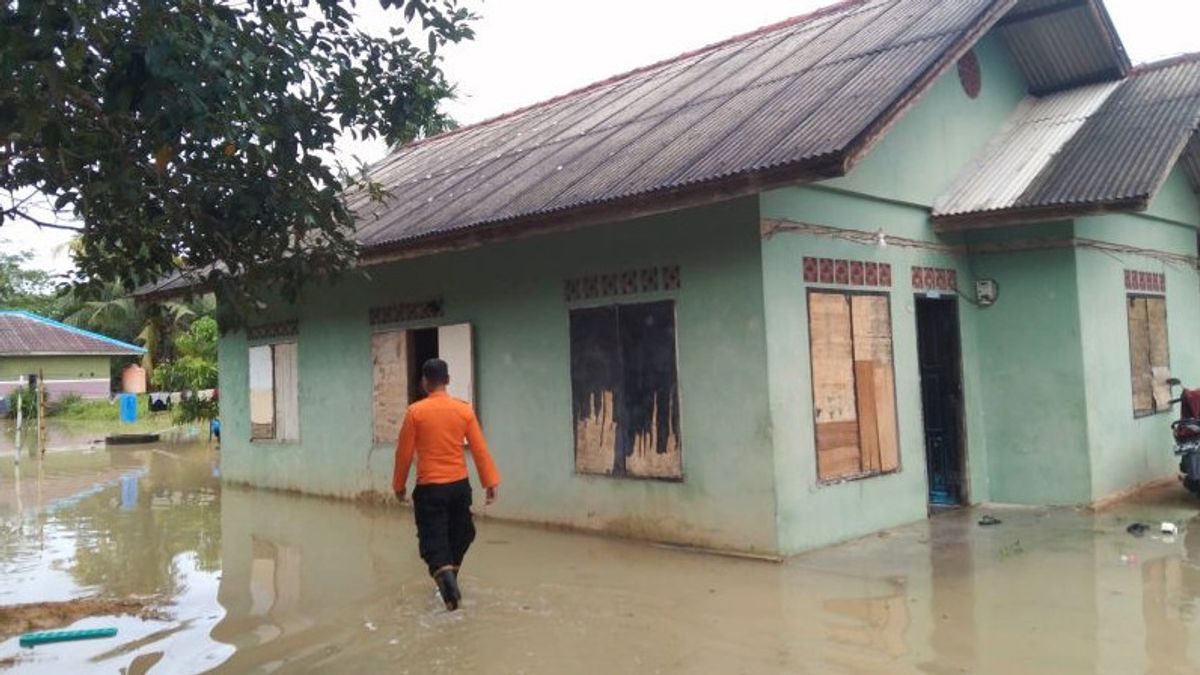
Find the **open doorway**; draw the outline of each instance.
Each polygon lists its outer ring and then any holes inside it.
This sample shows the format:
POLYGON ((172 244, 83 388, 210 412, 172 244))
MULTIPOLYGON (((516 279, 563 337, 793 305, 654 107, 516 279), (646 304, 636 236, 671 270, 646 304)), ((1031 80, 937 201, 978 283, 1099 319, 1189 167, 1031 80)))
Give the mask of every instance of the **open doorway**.
POLYGON ((408 380, 408 403, 416 402, 426 396, 421 387, 421 367, 429 359, 438 358, 438 328, 426 328, 408 331, 408 339, 411 347, 408 351, 409 361, 407 370, 408 380))
POLYGON ((918 356, 921 380, 922 406, 930 505, 935 506, 956 506, 966 503, 968 496, 964 434, 960 336, 957 298, 917 297, 916 302, 918 356))
POLYGON ((448 389, 450 395, 475 405, 475 372, 472 328, 470 324, 463 323, 423 328, 387 328, 374 331, 371 338, 373 381, 372 395, 374 438, 376 443, 393 443, 400 424, 409 405, 426 397, 421 388, 421 365, 430 358, 441 358, 448 363, 451 380, 448 389))

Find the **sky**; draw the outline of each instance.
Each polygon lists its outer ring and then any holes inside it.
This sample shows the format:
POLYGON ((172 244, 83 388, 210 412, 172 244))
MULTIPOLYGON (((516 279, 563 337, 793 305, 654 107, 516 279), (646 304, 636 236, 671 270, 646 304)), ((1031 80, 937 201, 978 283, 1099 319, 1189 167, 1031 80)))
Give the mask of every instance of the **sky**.
MULTIPOLYGON (((481 17, 475 23, 476 40, 446 48, 444 69, 458 90, 458 99, 447 103, 444 109, 462 124, 474 123, 656 61, 830 4, 832 0, 742 0, 734 3, 709 0, 607 0, 603 2, 570 2, 562 0, 461 0, 481 17)), ((1200 50, 1200 3, 1195 0, 1107 0, 1106 4, 1132 60, 1139 63, 1200 50)), ((71 264, 61 246, 70 233, 39 229, 31 225, 7 223, 0 227, 0 247, 35 251, 34 266, 65 273, 71 264)), ((359 23, 377 32, 400 20, 396 12, 380 10, 377 0, 358 0, 359 23)), ((386 150, 381 143, 366 144, 347 142, 338 150, 371 163, 383 156, 386 150)))

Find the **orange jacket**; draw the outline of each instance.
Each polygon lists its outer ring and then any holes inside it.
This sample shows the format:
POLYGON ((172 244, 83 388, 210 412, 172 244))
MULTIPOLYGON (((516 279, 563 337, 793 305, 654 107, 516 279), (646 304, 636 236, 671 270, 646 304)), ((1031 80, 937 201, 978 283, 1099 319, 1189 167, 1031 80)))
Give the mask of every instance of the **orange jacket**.
POLYGON ((470 404, 449 396, 443 389, 432 393, 426 398, 409 406, 400 432, 395 455, 393 490, 400 491, 405 489, 414 451, 417 457, 417 485, 453 483, 468 477, 463 442, 465 438, 472 455, 481 481, 486 489, 500 484, 500 476, 491 456, 477 418, 470 404))

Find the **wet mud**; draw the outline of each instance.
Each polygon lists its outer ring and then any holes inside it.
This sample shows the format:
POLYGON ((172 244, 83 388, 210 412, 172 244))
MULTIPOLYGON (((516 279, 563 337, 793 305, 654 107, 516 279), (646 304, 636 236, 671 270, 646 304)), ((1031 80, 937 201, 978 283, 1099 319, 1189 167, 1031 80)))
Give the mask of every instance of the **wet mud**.
POLYGON ((15 636, 0 637, 0 668, 22 673, 100 672, 159 673, 225 672, 566 673, 1200 673, 1200 566, 1200 504, 1175 485, 1158 487, 1099 513, 1069 509, 980 509, 947 512, 924 522, 776 563, 734 559, 622 540, 483 520, 462 573, 465 609, 450 615, 441 608, 418 555, 409 510, 220 485, 220 452, 201 443, 48 454, 43 458, 0 456, 0 606, 162 598, 166 614, 113 612, 79 617, 63 628, 118 627, 117 638, 21 649, 15 636), (1136 522, 1152 525, 1140 538, 1125 529, 1136 522), (1179 526, 1175 536, 1161 534, 1162 520, 1179 526), (1003 522, 983 528, 977 523, 987 514, 1003 522))
POLYGON ((0 640, 27 632, 57 629, 69 625, 86 617, 101 616, 134 616, 144 619, 164 619, 168 614, 151 601, 90 598, 56 602, 33 603, 0 607, 0 640))

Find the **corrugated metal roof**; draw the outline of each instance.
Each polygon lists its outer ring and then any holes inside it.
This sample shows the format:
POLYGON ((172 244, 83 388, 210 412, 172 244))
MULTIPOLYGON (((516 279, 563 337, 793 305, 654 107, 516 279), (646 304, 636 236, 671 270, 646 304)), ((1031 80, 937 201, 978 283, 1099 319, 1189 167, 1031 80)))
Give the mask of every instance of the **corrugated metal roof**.
POLYGON ((1096 0, 1021 0, 999 25, 998 31, 1027 80, 1031 95, 1042 95, 1072 87, 1122 78, 1129 72, 1130 63, 1103 3, 1096 0))
POLYGON ((0 356, 59 355, 75 355, 136 356, 145 353, 143 348, 59 322, 29 312, 8 310, 0 312, 0 356))
MULTIPOLYGON (((385 261, 395 252, 434 250, 457 237, 500 237, 540 223, 555 223, 570 216, 611 218, 721 199, 774 185, 843 175, 930 82, 996 24, 1033 89, 1050 89, 1125 73, 1129 64, 1100 0, 848 0, 842 3, 638 69, 503 116, 399 148, 371 169, 370 177, 392 195, 385 203, 374 202, 362 191, 347 196, 358 221, 356 234, 366 263, 385 261)), ((206 275, 176 275, 138 290, 143 296, 175 294, 206 275)))
POLYGON ((369 249, 472 228, 721 181, 726 178, 786 167, 804 167, 822 162, 842 162, 866 131, 897 111, 899 101, 912 94, 914 88, 1014 4, 1014 0, 854 0, 619 77, 498 119, 401 148, 373 169, 371 178, 390 190, 393 198, 381 206, 358 195, 351 198, 360 222, 357 238, 369 249))
POLYGON ((1144 207, 1180 159, 1200 122, 1200 58, 1186 58, 1145 66, 1120 83, 1092 86, 1025 102, 981 157, 934 206, 934 219, 945 223, 982 216, 1001 219, 1062 207, 1144 207))

